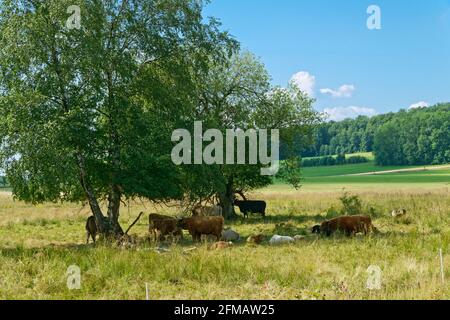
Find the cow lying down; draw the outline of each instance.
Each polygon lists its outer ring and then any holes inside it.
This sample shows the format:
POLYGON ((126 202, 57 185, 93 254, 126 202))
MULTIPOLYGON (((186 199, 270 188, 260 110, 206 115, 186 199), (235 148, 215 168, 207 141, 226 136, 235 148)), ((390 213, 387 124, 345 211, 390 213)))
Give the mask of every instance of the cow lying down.
POLYGON ((288 243, 292 243, 295 241, 295 239, 289 236, 273 235, 269 242, 270 245, 279 245, 288 243))
POLYGON ((227 229, 222 231, 222 241, 227 241, 225 242, 234 241, 238 241, 240 238, 240 234, 231 229, 227 229))
POLYGON ((275 235, 270 239, 269 244, 272 245, 278 245, 296 242, 304 240, 306 237, 302 235, 297 235, 293 237, 287 236, 275 235))
POLYGON ((337 231, 341 231, 348 236, 354 235, 357 233, 362 233, 366 235, 370 232, 379 232, 373 225, 370 217, 365 215, 357 215, 355 216, 344 216, 325 221, 321 225, 317 225, 312 228, 312 232, 315 233, 326 234, 324 235, 329 236, 337 231))

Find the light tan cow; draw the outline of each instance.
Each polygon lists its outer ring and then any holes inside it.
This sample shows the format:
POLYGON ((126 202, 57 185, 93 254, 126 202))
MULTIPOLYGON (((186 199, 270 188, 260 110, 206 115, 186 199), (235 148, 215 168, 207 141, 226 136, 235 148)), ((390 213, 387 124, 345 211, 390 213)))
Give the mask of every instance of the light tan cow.
POLYGON ((192 210, 192 215, 195 216, 222 216, 223 212, 222 207, 216 205, 212 206, 206 206, 196 205, 192 210))

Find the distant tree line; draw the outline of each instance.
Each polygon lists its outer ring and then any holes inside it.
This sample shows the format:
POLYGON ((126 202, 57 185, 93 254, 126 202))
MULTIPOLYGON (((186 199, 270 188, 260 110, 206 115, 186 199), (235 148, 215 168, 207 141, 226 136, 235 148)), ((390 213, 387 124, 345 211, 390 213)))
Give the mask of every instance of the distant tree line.
POLYGON ((352 164, 369 162, 369 159, 363 156, 354 156, 346 157, 345 154, 340 154, 336 156, 326 156, 310 158, 302 160, 302 166, 305 167, 331 166, 338 165, 352 164))
POLYGON ((333 121, 321 124, 317 129, 314 135, 315 140, 311 147, 303 148, 302 157, 319 157, 346 153, 369 152, 374 152, 376 163, 380 165, 407 165, 440 164, 450 162, 450 103, 437 105, 433 107, 411 110, 402 110, 396 113, 389 113, 372 117, 361 116, 355 119, 349 119, 338 122, 333 121))

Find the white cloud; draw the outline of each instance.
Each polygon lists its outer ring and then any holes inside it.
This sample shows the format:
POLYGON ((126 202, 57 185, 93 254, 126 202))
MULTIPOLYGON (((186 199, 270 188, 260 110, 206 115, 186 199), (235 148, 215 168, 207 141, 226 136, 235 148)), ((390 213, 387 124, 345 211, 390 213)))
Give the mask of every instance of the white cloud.
POLYGON ((355 118, 361 115, 371 117, 377 115, 377 111, 376 110, 372 108, 352 106, 348 106, 350 107, 342 107, 328 108, 324 109, 324 114, 325 112, 328 116, 328 120, 339 121, 349 118, 355 118))
POLYGON ((319 91, 323 94, 328 94, 335 98, 347 98, 351 97, 355 89, 355 86, 353 85, 344 84, 337 89, 339 90, 335 90, 327 88, 322 89, 319 91))
POLYGON ((411 109, 424 108, 429 107, 429 103, 428 103, 424 101, 421 101, 410 105, 408 109, 411 110, 411 109))
POLYGON ((315 81, 316 81, 315 76, 314 76, 309 73, 305 71, 300 71, 292 76, 291 81, 294 84, 302 91, 308 95, 310 97, 314 97, 314 93, 315 81))

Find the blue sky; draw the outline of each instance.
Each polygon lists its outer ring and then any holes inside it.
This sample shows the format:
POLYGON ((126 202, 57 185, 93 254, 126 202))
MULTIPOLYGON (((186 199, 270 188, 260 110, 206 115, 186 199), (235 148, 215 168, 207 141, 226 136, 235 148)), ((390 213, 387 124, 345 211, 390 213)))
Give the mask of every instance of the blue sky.
POLYGON ((450 101, 450 0, 372 0, 314 0, 212 0, 205 10, 205 15, 219 18, 223 25, 223 29, 227 30, 241 42, 243 48, 255 53, 264 62, 276 85, 285 86, 295 73, 300 84, 316 98, 315 108, 321 111, 325 109, 337 120, 358 114, 378 114, 407 108, 416 104, 431 104, 450 101), (369 5, 378 5, 381 10, 381 30, 368 30, 366 22, 369 16, 367 9, 369 5))

